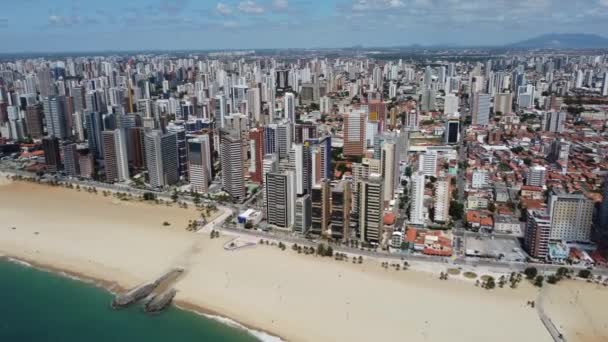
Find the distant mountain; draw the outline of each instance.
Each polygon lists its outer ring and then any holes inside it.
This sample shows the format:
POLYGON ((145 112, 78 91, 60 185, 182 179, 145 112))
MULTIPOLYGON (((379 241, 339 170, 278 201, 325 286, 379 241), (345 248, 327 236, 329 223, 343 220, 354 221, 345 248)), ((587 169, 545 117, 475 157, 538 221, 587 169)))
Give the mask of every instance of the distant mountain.
POLYGON ((561 34, 553 33, 544 35, 507 45, 508 48, 540 48, 573 49, 596 48, 608 48, 608 39, 602 36, 591 34, 561 34))

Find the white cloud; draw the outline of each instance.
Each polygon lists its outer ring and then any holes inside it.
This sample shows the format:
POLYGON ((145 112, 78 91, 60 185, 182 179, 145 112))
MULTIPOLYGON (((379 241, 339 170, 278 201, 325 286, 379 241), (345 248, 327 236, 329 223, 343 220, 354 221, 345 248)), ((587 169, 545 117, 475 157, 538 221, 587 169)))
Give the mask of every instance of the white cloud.
POLYGON ((600 5, 608 7, 608 0, 599 0, 599 3, 600 5))
POLYGON ((251 0, 246 0, 248 1, 243 1, 239 3, 238 8, 238 10, 244 13, 253 14, 260 14, 264 13, 264 8, 257 4, 255 1, 251 0))
POLYGON ((50 24, 60 24, 58 23, 62 22, 62 18, 60 16, 54 15, 50 15, 48 19, 48 20, 50 24))
POLYGON ((225 28, 238 28, 240 26, 238 22, 230 20, 222 22, 222 26, 225 28))
POLYGON ((288 0, 274 0, 273 3, 273 5, 274 9, 279 10, 285 10, 288 8, 289 4, 288 5, 288 0))
POLYGON ((218 3, 216 7, 216 11, 220 14, 225 16, 233 14, 232 13, 232 8, 229 6, 225 4, 220 2, 221 3, 218 3))

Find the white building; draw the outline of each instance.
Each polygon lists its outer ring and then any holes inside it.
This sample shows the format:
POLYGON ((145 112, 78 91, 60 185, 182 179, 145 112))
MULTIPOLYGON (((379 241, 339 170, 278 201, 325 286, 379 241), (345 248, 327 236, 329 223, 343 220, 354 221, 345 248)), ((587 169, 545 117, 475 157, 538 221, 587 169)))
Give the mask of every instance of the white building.
POLYGON ((477 170, 473 172, 472 177, 471 187, 475 189, 477 189, 484 188, 488 186, 489 178, 488 171, 486 170, 477 170))
POLYGON ((444 101, 444 114, 447 115, 453 115, 453 114, 458 112, 459 110, 459 97, 453 94, 449 94, 445 96, 444 101))
POLYGON ((428 151, 425 153, 420 155, 419 158, 418 171, 422 172, 426 176, 432 177, 436 177, 437 171, 437 164, 438 156, 436 152, 432 151, 428 151))
POLYGON ((450 194, 450 182, 448 178, 443 178, 438 180, 435 184, 434 205, 435 210, 434 219, 435 222, 447 222, 449 219, 450 194))
POLYGON ((526 185, 540 187, 544 187, 545 183, 546 169, 544 166, 540 166, 536 165, 531 167, 530 167, 528 171, 526 181, 526 185))
POLYGON ((410 223, 417 225, 425 225, 426 221, 424 203, 425 179, 425 174, 421 172, 418 172, 412 175, 411 195, 410 223))
POLYGON ((289 92, 284 94, 284 118, 288 120, 293 123, 295 122, 295 94, 289 92))

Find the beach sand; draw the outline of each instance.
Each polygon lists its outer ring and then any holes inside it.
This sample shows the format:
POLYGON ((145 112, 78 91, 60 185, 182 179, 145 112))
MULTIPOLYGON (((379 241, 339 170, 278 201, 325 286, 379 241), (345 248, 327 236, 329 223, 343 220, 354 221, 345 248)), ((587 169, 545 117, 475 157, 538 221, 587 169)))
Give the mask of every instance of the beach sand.
MULTIPOLYGON (((284 252, 273 246, 256 246, 228 252, 222 248, 228 237, 212 240, 207 233, 196 234, 185 231, 188 221, 199 217, 196 210, 128 202, 113 203, 112 199, 88 193, 27 183, 15 183, 0 186, 0 253, 77 273, 89 277, 114 282, 125 288, 153 279, 172 266, 186 267, 186 273, 177 284, 178 294, 176 299, 181 306, 229 317, 247 326, 266 331, 289 341, 369 341, 378 340, 441 341, 552 341, 534 310, 526 306, 527 301, 536 299, 538 290, 523 282, 517 290, 505 288, 486 291, 468 282, 455 280, 439 281, 436 275, 425 272, 385 270, 376 262, 365 259, 362 265, 320 257, 299 255, 288 248, 284 252), (171 227, 162 227, 164 221, 171 222, 171 227)), ((558 306, 549 313, 569 315, 569 306, 558 306)), ((607 296, 599 292, 589 296, 607 296)))
POLYGON ((545 311, 549 316, 560 331, 562 331, 567 341, 572 342, 608 342, 608 289, 602 285, 594 284, 589 284, 581 280, 565 280, 560 282, 558 286, 548 286, 544 302, 545 311))

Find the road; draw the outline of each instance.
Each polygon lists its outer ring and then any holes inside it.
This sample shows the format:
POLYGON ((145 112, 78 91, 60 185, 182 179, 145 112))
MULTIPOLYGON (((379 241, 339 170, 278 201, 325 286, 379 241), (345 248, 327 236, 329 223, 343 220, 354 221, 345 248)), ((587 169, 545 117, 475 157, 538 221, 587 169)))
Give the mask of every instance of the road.
MULTIPOLYGON (((386 251, 375 251, 335 244, 330 244, 336 252, 346 253, 374 258, 381 258, 410 261, 425 262, 432 264, 452 265, 452 267, 464 266, 475 267, 485 267, 498 272, 508 273, 514 271, 521 272, 527 267, 532 266, 536 267, 540 273, 549 273, 554 272, 564 265, 559 265, 506 262, 495 260, 463 257, 449 258, 407 253, 390 253, 386 251)), ((315 247, 319 242, 289 233, 265 232, 253 230, 239 229, 228 226, 225 221, 230 215, 238 213, 239 206, 222 207, 230 214, 225 214, 212 221, 214 229, 220 229, 239 234, 247 235, 262 239, 271 239, 291 244, 296 243, 304 246, 315 247)), ((124 185, 118 185, 74 179, 59 178, 60 181, 87 187, 94 187, 100 190, 129 193, 136 195, 142 195, 148 191, 129 187, 124 185)), ((0 168, 1 171, 26 177, 36 177, 28 172, 0 168)), ((594 275, 608 276, 608 269, 596 267, 593 271, 594 275)), ((170 201, 172 193, 168 192, 155 192, 160 199, 170 201)), ((571 269, 578 270, 586 268, 581 266, 567 266, 571 269)), ((181 200, 183 202, 193 202, 181 200)))

